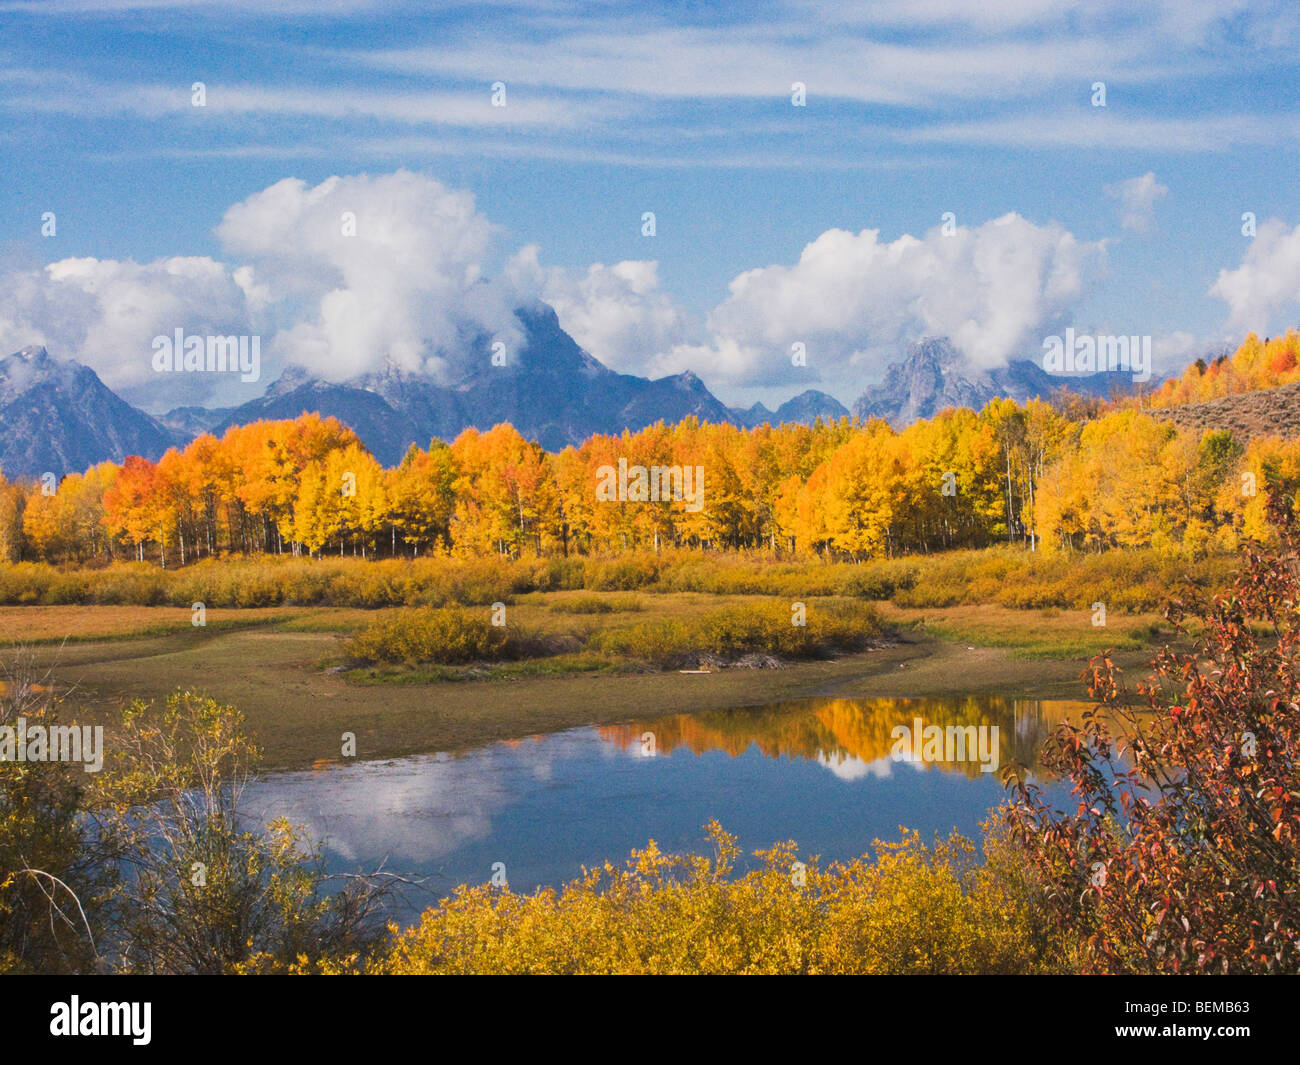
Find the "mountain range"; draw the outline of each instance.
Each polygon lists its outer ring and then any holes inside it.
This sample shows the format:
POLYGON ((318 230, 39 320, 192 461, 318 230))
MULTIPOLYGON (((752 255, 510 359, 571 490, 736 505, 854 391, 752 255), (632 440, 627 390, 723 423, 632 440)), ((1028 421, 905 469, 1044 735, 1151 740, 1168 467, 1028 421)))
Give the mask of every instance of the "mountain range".
MULTIPOLYGON (((849 410, 823 391, 807 390, 772 411, 760 403, 747 409, 724 406, 691 371, 654 380, 615 372, 585 351, 562 329, 551 307, 539 303, 516 311, 525 341, 504 366, 493 365, 488 336, 474 338, 461 365, 473 367, 451 383, 420 375, 378 372, 336 384, 316 379, 300 368, 290 368, 258 398, 232 408, 178 407, 156 418, 130 405, 110 390, 88 366, 52 357, 44 348, 30 347, 0 360, 0 470, 10 477, 73 472, 105 460, 120 461, 130 453, 157 459, 169 446, 183 446, 198 435, 262 419, 294 418, 306 410, 335 417, 352 427, 381 463, 395 465, 413 442, 425 447, 431 438, 451 440, 468 426, 484 429, 505 421, 550 451, 578 444, 593 434, 635 431, 661 420, 671 424, 685 418, 750 427, 763 424, 804 423, 849 416, 849 410)), ((854 404, 853 414, 862 419, 880 416, 898 428, 950 406, 981 407, 998 394, 1018 400, 1051 395, 1066 382, 1024 359, 990 371, 974 367, 944 338, 920 341, 854 404)), ((1118 373, 1067 380, 1073 390, 1102 396, 1128 379, 1118 373)))
POLYGON ((1046 398, 1064 388, 1083 395, 1105 398, 1117 391, 1124 392, 1132 390, 1132 374, 1112 370, 1070 377, 1051 374, 1031 360, 1011 360, 1005 366, 986 369, 973 366, 946 338, 928 338, 912 345, 906 360, 889 365, 880 383, 866 390, 853 406, 853 415, 861 420, 881 417, 897 429, 950 407, 980 408, 997 396, 1023 402, 1033 398, 1046 398))
MULTIPOLYGON (((368 374, 343 383, 320 382, 299 368, 290 369, 260 397, 236 408, 215 412, 207 428, 219 434, 230 426, 262 418, 291 418, 308 409, 349 423, 382 463, 398 462, 412 441, 425 446, 433 436, 449 441, 470 425, 484 430, 505 421, 550 451, 578 444, 594 434, 637 430, 662 419, 670 423, 692 416, 713 423, 737 421, 735 414, 713 395, 693 372, 653 380, 615 372, 581 349, 560 326, 554 311, 544 304, 516 311, 525 341, 504 366, 493 365, 489 337, 475 338, 464 364, 479 367, 449 385, 421 375, 389 373, 368 374)), ((195 414, 191 408, 162 420, 175 431, 190 431, 195 414)))
POLYGON ((59 474, 78 472, 107 459, 118 461, 132 453, 156 458, 176 441, 174 434, 149 415, 132 406, 106 387, 92 369, 72 361, 54 359, 43 347, 29 347, 0 359, 0 470, 9 476, 38 476, 47 470, 59 474))

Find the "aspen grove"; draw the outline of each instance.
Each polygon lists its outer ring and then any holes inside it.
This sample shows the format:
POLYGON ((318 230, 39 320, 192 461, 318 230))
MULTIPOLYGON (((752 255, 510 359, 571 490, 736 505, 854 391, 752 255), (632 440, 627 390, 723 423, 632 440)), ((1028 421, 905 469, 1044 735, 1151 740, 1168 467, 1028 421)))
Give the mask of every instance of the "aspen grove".
MULTIPOLYGON (((87 563, 133 558, 169 567, 228 553, 416 557, 437 553, 508 556, 607 553, 653 548, 766 549, 784 554, 850 561, 1013 542, 1044 552, 1146 547, 1187 557, 1234 548, 1243 537, 1266 537, 1265 489, 1293 495, 1300 484, 1300 442, 1267 437, 1239 440, 1226 430, 1191 431, 1151 416, 1133 398, 1095 405, 1070 397, 1055 402, 994 400, 979 412, 955 408, 897 431, 879 420, 743 428, 688 420, 602 436, 550 454, 506 424, 411 448, 395 468, 382 468, 350 428, 315 413, 233 427, 218 438, 208 433, 152 462, 135 456, 41 483, 0 481, 0 559, 87 563), (701 470, 701 499, 606 500, 598 490, 602 473, 621 464, 701 470)), ((1233 359, 1199 370, 1195 365, 1157 396, 1157 407, 1200 375, 1254 389, 1291 378, 1295 333, 1265 344, 1249 336, 1233 359)))

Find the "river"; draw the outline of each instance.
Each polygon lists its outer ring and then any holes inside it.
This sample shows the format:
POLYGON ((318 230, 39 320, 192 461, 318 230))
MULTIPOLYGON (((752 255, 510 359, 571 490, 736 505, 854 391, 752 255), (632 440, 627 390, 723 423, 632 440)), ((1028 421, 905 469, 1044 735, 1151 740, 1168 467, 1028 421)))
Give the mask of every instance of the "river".
MULTIPOLYGON (((270 774, 250 786, 243 797, 244 812, 261 819, 284 814, 320 841, 329 871, 385 870, 424 877, 425 888, 397 906, 393 916, 404 921, 458 884, 488 882, 496 871, 517 892, 558 885, 609 859, 617 864, 652 838, 664 850, 699 850, 710 818, 738 837, 746 853, 782 840, 796 840, 801 856, 844 861, 869 851, 874 838, 897 839, 899 825, 919 830, 926 840, 954 829, 977 838, 979 822, 1006 796, 999 769, 1016 760, 1042 780, 1036 756, 1046 733, 1087 704, 993 696, 938 699, 808 699, 753 708, 679 715, 603 728, 588 727, 504 742, 460 753, 433 753, 385 761, 328 763, 307 771, 270 774)), ((1060 784, 1048 781, 1050 793, 1064 793, 1060 784)))

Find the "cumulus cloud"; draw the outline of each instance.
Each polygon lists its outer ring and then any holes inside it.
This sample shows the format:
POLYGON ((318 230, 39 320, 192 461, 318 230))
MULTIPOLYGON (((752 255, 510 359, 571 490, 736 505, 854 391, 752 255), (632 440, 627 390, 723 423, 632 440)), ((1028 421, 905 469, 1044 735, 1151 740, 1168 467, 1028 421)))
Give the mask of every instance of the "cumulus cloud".
POLYGON ((573 269, 542 265, 537 246, 526 246, 492 271, 501 231, 478 210, 472 195, 407 170, 390 174, 332 177, 315 185, 287 178, 230 207, 215 230, 228 262, 199 257, 160 259, 152 263, 68 258, 39 271, 13 272, 0 283, 0 345, 10 350, 35 341, 90 365, 127 398, 156 411, 181 402, 243 402, 288 365, 302 366, 312 377, 337 382, 387 370, 430 375, 448 385, 481 366, 484 343, 501 339, 513 351, 522 338, 514 310, 533 297, 553 305, 563 326, 584 348, 617 371, 653 376, 693 369, 714 386, 738 389, 818 385, 850 395, 921 335, 946 335, 977 365, 992 367, 1028 351, 1037 352, 1044 332, 1055 330, 1106 268, 1106 243, 1081 241, 1057 224, 1037 225, 1013 213, 975 227, 948 226, 883 242, 878 230, 829 230, 805 247, 797 262, 749 270, 732 279, 727 298, 700 322, 663 291, 656 261, 632 260, 573 269), (263 384, 251 386, 209 374, 156 375, 152 370, 152 338, 179 330, 191 334, 248 334, 262 337, 263 384), (791 366, 793 343, 806 345, 808 368, 791 366))
POLYGON ((686 315, 660 287, 656 261, 622 261, 610 267, 597 262, 582 272, 540 265, 538 246, 528 245, 510 260, 506 273, 519 292, 535 296, 553 306, 562 327, 583 347, 610 367, 621 372, 658 376, 669 371, 663 364, 666 355, 685 341, 692 327, 686 315))
POLYGON ((241 386, 233 375, 179 374, 162 379, 152 369, 153 338, 181 329, 188 335, 259 335, 265 372, 275 375, 286 363, 302 366, 315 378, 338 382, 385 369, 429 374, 448 384, 469 370, 478 343, 500 339, 513 351, 522 337, 514 312, 521 298, 507 278, 487 279, 484 272, 499 232, 475 207, 473 196, 408 171, 376 176, 332 177, 313 187, 298 179, 284 179, 229 208, 215 231, 231 262, 202 257, 173 257, 146 263, 86 258, 64 259, 39 270, 10 271, 0 289, 0 343, 9 351, 33 342, 92 366, 110 386, 130 400, 155 410, 174 403, 243 402, 259 392, 265 383, 241 386))
MULTIPOLYGON (((207 257, 173 257, 142 264, 131 261, 68 257, 39 270, 17 271, 4 278, 4 294, 0 299, 0 338, 6 351, 30 344, 44 344, 59 358, 73 358, 93 367, 107 385, 133 401, 148 406, 164 389, 152 367, 154 336, 171 336, 178 327, 190 334, 244 335, 250 328, 245 294, 225 266, 207 257)), ((194 374, 166 382, 166 401, 199 402, 209 397, 215 382, 210 375, 194 374)))
POLYGON ((1294 324, 1294 311, 1300 300, 1300 224, 1290 230, 1282 221, 1271 219, 1260 224, 1237 269, 1222 269, 1208 293, 1225 301, 1229 308, 1229 327, 1239 332, 1250 330, 1261 332, 1268 331, 1282 313, 1291 312, 1290 324, 1294 324))
POLYGON ((892 242, 881 242, 878 230, 829 230, 805 247, 797 263, 750 270, 732 280, 729 297, 708 316, 713 339, 707 348, 682 346, 673 353, 672 359, 706 361, 726 380, 742 385, 798 379, 789 357, 792 343, 804 342, 810 366, 822 381, 853 380, 897 355, 900 345, 924 335, 947 335, 975 364, 991 368, 1028 349, 1037 350, 1042 330, 1066 314, 1106 269, 1106 242, 1083 242, 1055 223, 1039 226, 1013 213, 975 227, 936 227, 921 238, 905 235, 892 242))
POLYGON ((498 236, 498 229, 476 210, 473 195, 409 171, 377 176, 332 177, 313 187, 298 179, 285 179, 228 209, 216 232, 224 247, 244 262, 243 283, 279 326, 274 341, 274 354, 324 380, 343 381, 365 373, 389 369, 431 375, 447 383, 465 371, 470 341, 487 334, 513 348, 521 337, 512 313, 518 298, 509 284, 484 279, 484 267, 498 236))
POLYGON ((1119 201, 1119 217, 1122 228, 1140 233, 1150 233, 1154 228, 1154 210, 1156 203, 1168 193, 1168 188, 1157 180, 1153 172, 1148 173, 1105 187, 1107 195, 1119 201))

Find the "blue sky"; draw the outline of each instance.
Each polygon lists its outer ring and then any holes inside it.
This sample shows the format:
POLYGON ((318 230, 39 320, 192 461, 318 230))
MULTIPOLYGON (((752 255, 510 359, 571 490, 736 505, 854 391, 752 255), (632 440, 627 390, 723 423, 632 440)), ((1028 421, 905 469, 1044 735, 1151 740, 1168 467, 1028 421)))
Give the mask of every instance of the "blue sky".
MULTIPOLYGON (((95 367, 110 385, 154 410, 174 399, 147 370, 150 337, 168 328, 257 330, 266 338, 271 370, 296 361, 329 378, 385 364, 450 373, 448 349, 464 322, 508 332, 500 307, 522 293, 547 299, 591 353, 621 370, 655 376, 691 367, 728 402, 778 401, 805 387, 823 387, 848 404, 911 339, 945 331, 978 363, 1039 354, 1043 337, 1056 330, 1152 335, 1164 370, 1250 328, 1273 333, 1300 320, 1300 214, 1294 201, 1300 111, 1295 52, 1300 16, 1294 3, 1182 0, 1146 4, 891 0, 873 4, 759 3, 726 14, 706 5, 440 4, 302 0, 0 2, 0 271, 0 347, 38 341, 95 367), (358 204, 366 270, 350 269, 355 245, 334 250, 303 229, 358 204), (806 339, 810 366, 794 369, 784 352, 806 339), (793 83, 806 84, 807 106, 792 106, 793 83), (493 83, 505 83, 506 106, 492 107, 493 83), (641 235, 644 211, 655 212, 655 236, 641 235), (1106 107, 1093 106, 1093 83, 1105 82, 1106 107), (192 106, 192 83, 205 83, 205 106, 192 106), (56 235, 42 236, 43 213, 56 215, 56 235), (1241 233, 1246 211, 1257 217, 1257 236, 1241 233), (957 234, 941 231, 944 212, 953 212, 957 234), (493 292, 465 295, 483 277, 493 292)), ((236 400, 196 382, 184 400, 236 400)))

